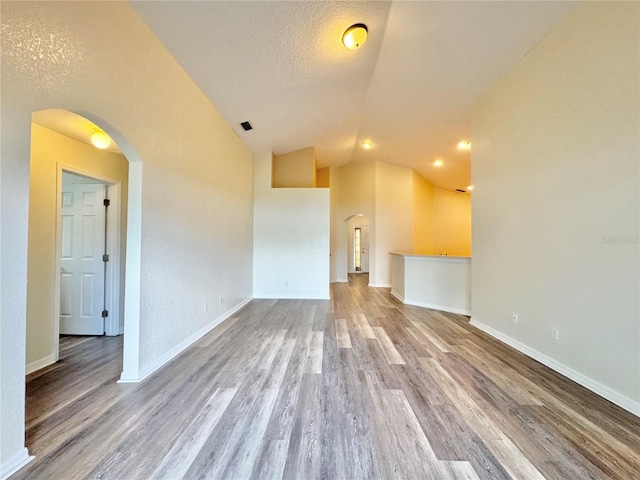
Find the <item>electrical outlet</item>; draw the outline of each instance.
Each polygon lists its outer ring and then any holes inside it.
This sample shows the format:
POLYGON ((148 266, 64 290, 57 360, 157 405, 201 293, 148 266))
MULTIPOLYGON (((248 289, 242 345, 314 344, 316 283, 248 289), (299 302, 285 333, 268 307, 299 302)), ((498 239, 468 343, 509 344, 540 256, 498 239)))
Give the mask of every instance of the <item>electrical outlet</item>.
POLYGON ((209 306, 207 302, 206 301, 203 305, 203 312, 206 313, 208 312, 209 306))
POLYGON ((513 313, 512 320, 513 318, 513 323, 516 323, 517 324, 519 320, 519 317, 517 313, 513 313))
POLYGON ((431 287, 428 288, 428 293, 432 294, 433 292, 433 288, 431 287))
POLYGON ((219 305, 222 305, 223 303, 223 297, 221 296, 219 296, 219 305))
POLYGON ((556 341, 560 340, 559 339, 559 330, 556 328, 552 328, 552 339, 556 341))

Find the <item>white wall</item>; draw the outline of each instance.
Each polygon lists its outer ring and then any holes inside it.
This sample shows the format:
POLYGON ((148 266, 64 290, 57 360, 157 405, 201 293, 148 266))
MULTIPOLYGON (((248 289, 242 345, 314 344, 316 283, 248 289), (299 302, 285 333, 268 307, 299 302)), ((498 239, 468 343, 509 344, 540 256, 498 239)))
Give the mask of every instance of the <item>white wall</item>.
POLYGON ((473 319, 508 341, 516 341, 518 346, 628 409, 640 414, 639 204, 640 58, 640 4, 636 2, 582 2, 476 105, 472 121, 474 199, 473 204, 473 319), (551 328, 559 329, 559 341, 551 340, 551 328), (519 324, 512 323, 512 313, 519 313, 519 324))
POLYGON ((271 188, 272 152, 254 155, 254 237, 253 296, 257 298, 310 298, 329 299, 329 281, 330 195, 329 189, 306 188, 271 188))
POLYGON ((137 312, 125 307, 125 314, 139 314, 139 358, 134 360, 136 372, 148 372, 191 338, 252 295, 252 153, 126 2, 2 2, 1 151, 1 301, 0 342, 2 395, 0 409, 0 465, 4 468, 26 459, 24 447, 24 420, 25 324, 29 179, 29 153, 31 113, 56 106, 83 114, 113 134, 130 161, 135 153, 142 162, 130 164, 130 207, 132 198, 142 213, 129 212, 127 254, 131 258, 130 240, 142 254, 140 265, 140 307, 137 312), (203 302, 209 302, 209 312, 203 313, 203 302), (34 45, 33 38, 43 39, 34 45))
POLYGON ((471 259, 467 257, 459 257, 424 255, 404 255, 394 254, 392 258, 392 294, 403 302, 407 304, 465 315, 471 315, 471 259))

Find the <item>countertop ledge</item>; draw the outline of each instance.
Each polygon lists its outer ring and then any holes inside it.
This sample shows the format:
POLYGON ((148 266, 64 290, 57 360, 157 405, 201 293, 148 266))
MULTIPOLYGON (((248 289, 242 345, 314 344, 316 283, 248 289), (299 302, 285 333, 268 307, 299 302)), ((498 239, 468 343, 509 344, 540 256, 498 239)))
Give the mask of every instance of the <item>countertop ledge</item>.
POLYGON ((466 259, 471 260, 472 257, 468 256, 441 255, 419 254, 410 253, 402 252, 389 252, 390 255, 395 255, 407 257, 425 258, 444 259, 466 259))

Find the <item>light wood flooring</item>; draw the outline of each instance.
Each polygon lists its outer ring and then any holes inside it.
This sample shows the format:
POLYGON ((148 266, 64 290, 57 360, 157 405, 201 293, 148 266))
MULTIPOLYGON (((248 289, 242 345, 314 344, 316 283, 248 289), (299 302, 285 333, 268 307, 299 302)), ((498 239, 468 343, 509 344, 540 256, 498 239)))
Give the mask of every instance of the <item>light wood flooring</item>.
POLYGON ((524 479, 640 479, 640 420, 534 361, 469 326, 467 317, 401 305, 384 289, 368 288, 366 275, 354 275, 349 283, 332 285, 333 301, 255 300, 155 374, 138 385, 116 385, 121 367, 122 338, 64 338, 60 362, 27 377, 27 446, 36 459, 12 479, 163 479, 194 478, 239 479, 524 479))

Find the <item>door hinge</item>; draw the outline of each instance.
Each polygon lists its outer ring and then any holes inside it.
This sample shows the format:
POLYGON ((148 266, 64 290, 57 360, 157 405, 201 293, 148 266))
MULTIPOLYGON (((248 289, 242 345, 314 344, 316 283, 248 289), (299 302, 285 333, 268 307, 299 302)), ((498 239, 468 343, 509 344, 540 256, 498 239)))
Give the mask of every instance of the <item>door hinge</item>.
POLYGON ((102 318, 107 318, 108 316, 108 310, 103 310, 102 313, 102 318))
POLYGON ((104 199, 103 204, 106 207, 110 206, 110 200, 108 199, 104 199))
POLYGON ((109 256, 108 254, 104 254, 102 258, 103 262, 108 262, 109 260, 109 256))

